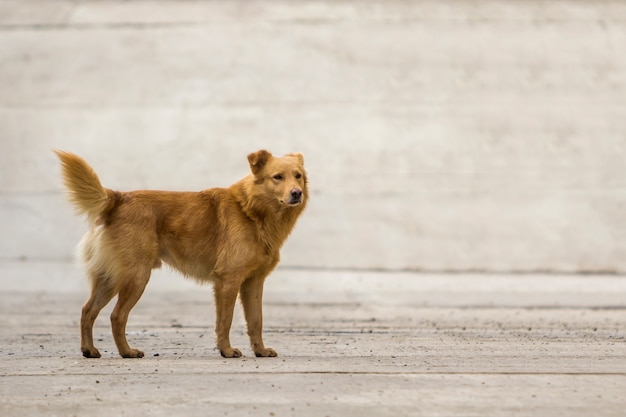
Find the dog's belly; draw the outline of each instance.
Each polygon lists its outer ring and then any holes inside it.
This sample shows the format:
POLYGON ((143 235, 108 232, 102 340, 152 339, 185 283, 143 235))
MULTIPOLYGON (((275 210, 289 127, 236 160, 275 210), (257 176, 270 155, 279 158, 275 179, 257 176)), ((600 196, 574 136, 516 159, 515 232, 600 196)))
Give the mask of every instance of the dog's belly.
POLYGON ((214 263, 207 260, 193 260, 181 259, 169 253, 165 252, 161 254, 161 260, 170 267, 179 272, 185 276, 202 282, 211 281, 215 278, 214 263))
POLYGON ((201 283, 212 282, 223 278, 223 277, 232 273, 239 273, 244 274, 239 278, 246 279, 250 276, 261 275, 265 275, 274 268, 279 261, 279 254, 275 253, 271 254, 264 251, 243 251, 229 256, 220 260, 209 254, 202 256, 190 257, 163 251, 161 255, 161 261, 165 263, 173 269, 181 273, 186 277, 191 278, 201 283))

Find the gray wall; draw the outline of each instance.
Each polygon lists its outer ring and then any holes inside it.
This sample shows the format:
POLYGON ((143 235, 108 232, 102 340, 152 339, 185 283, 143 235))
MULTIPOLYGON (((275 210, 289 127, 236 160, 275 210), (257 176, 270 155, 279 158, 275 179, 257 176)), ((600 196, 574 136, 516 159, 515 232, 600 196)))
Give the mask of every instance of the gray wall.
POLYGON ((196 189, 227 185, 248 173, 246 154, 262 147, 281 153, 304 151, 312 192, 311 204, 284 250, 282 267, 412 269, 438 271, 626 271, 626 171, 626 3, 605 1, 538 2, 512 1, 353 2, 233 1, 101 1, 97 2, 4 0, 0 5, 0 269, 18 270, 20 264, 67 262, 72 258, 74 246, 86 228, 64 200, 52 147, 80 153, 94 166, 105 186, 126 190, 139 188, 196 189))

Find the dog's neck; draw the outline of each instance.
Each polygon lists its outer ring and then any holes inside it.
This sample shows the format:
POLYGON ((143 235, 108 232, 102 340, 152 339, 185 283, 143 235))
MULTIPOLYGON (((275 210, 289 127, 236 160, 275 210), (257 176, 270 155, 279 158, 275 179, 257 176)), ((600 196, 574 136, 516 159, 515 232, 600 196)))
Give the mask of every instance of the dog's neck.
POLYGON ((265 246, 268 253, 277 253, 280 249, 288 236, 291 232, 298 218, 305 208, 308 200, 308 191, 305 186, 303 203, 295 207, 291 207, 280 204, 277 200, 263 201, 264 197, 253 192, 254 178, 250 175, 232 186, 237 187, 241 192, 234 194, 236 195, 243 211, 257 226, 257 237, 265 246))

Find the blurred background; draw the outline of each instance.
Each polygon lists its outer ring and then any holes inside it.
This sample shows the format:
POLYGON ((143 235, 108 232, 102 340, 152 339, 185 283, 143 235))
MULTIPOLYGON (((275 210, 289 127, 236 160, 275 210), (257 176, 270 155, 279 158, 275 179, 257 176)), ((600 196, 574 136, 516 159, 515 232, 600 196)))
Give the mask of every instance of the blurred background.
POLYGON ((2 0, 0 10, 0 289, 68 286, 68 272, 82 281, 82 271, 73 268, 74 248, 87 227, 66 202, 53 149, 72 151, 84 157, 96 170, 105 186, 119 190, 148 189, 196 190, 227 185, 248 174, 246 154, 264 147, 276 154, 303 151, 311 189, 310 205, 283 250, 281 270, 382 271, 520 273, 625 273, 626 264, 626 1, 339 1, 246 1, 2 0))

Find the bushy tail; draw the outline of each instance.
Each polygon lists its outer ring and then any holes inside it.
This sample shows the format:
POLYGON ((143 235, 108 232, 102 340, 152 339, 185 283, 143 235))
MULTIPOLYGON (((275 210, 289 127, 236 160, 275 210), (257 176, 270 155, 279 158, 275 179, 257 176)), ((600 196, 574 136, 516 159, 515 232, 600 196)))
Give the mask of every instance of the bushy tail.
POLYGON ((93 169, 81 158, 74 154, 62 151, 54 150, 61 162, 64 183, 69 192, 69 199, 79 213, 88 215, 93 220, 106 211, 110 210, 114 203, 114 192, 102 186, 98 177, 93 169))

